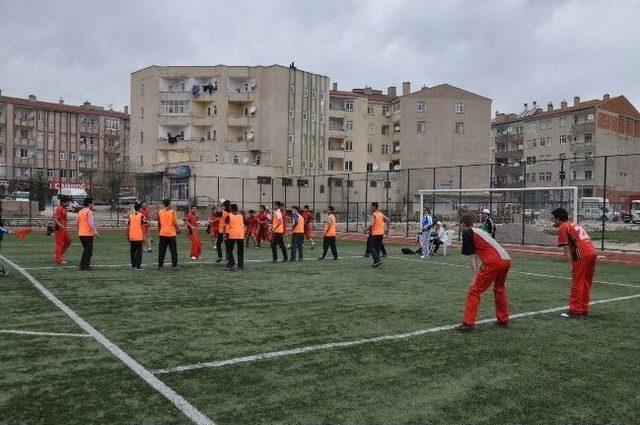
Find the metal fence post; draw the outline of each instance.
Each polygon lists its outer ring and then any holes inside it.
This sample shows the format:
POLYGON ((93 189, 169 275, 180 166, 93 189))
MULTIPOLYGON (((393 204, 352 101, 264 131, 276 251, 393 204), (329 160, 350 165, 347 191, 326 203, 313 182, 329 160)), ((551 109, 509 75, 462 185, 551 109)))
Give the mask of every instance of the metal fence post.
MULTIPOLYGON (((525 235, 526 203, 526 192, 522 192, 522 204, 521 208, 522 212, 522 216, 521 245, 525 245, 525 235)), ((523 175, 522 173, 523 188, 526 188, 526 172, 527 164, 525 161, 523 164, 523 175)))
POLYGON ((605 213, 606 209, 607 183, 607 174, 608 156, 604 156, 604 166, 603 189, 603 198, 601 224, 602 228, 601 229, 601 250, 604 251, 605 247, 605 217, 606 219, 605 213))
POLYGON ((217 202, 220 202, 220 178, 218 175, 217 180, 217 198, 216 196, 217 202))
MULTIPOLYGON (((386 211, 388 215, 390 215, 389 208, 389 189, 390 183, 389 176, 390 178, 390 173, 388 170, 386 173, 385 191, 385 195, 386 211)), ((366 204, 365 205, 365 212, 368 207, 368 203, 366 204)))
POLYGON ((316 175, 314 174, 312 178, 313 189, 312 192, 312 210, 315 215, 316 213, 316 175))
POLYGON ((350 209, 350 182, 351 182, 349 173, 347 173, 347 183, 346 204, 347 217, 346 226, 346 233, 349 233, 349 229, 350 209))
POLYGON ((241 202, 243 211, 244 211, 245 205, 245 180, 243 177, 241 180, 242 185, 241 186, 241 191, 242 197, 241 202))
POLYGON ((409 215, 410 201, 411 203, 410 196, 410 171, 411 171, 408 167, 407 172, 407 177, 406 198, 406 237, 410 236, 409 235, 409 215))

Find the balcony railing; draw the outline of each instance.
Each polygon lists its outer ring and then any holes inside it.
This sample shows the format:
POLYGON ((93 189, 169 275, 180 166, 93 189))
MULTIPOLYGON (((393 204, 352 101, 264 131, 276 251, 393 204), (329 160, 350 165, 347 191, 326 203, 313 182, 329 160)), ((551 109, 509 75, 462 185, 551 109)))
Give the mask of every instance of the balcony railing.
POLYGON ((495 158, 498 159, 507 159, 515 161, 518 160, 522 159, 524 154, 524 151, 520 149, 516 149, 518 150, 511 150, 499 151, 495 152, 495 158))
POLYGON ((99 132, 98 130, 98 126, 94 125, 80 125, 79 128, 79 132, 82 133, 88 133, 95 134, 99 132))
POLYGON ((227 122, 228 126, 233 127, 248 127, 252 125, 253 119, 252 117, 243 116, 237 117, 230 116, 228 117, 227 118, 227 122))
POLYGON ((106 134, 104 135, 117 136, 121 135, 122 131, 119 129, 107 128, 106 127, 104 133, 106 134))
POLYGON ((593 132, 595 129, 595 122, 591 121, 592 122, 576 123, 572 124, 571 128, 574 133, 586 133, 593 132))
POLYGON ((14 120, 14 125, 21 126, 26 126, 30 127, 35 125, 35 117, 15 117, 14 120))
POLYGON ((514 165, 504 165, 506 166, 501 166, 495 167, 495 172, 496 176, 518 175, 522 175, 523 169, 523 165, 512 166, 514 165))

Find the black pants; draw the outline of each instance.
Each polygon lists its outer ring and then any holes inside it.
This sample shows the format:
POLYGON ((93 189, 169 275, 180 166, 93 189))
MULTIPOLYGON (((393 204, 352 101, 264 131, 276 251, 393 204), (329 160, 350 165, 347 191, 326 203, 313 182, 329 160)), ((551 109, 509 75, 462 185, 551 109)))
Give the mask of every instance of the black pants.
MULTIPOLYGON (((366 248, 365 255, 367 256, 371 255, 370 244, 372 237, 371 233, 369 235, 366 242, 366 248)), ((387 253, 386 249, 382 240, 380 240, 380 252, 386 257, 387 253)))
POLYGON ((291 243, 291 261, 296 261, 296 251, 298 254, 299 260, 302 261, 303 259, 303 253, 304 233, 293 233, 291 243))
POLYGON ((176 241, 176 237, 160 236, 159 239, 158 264, 159 269, 163 267, 167 248, 168 247, 171 253, 172 266, 177 267, 178 262, 178 258, 176 241))
POLYGON ((334 259, 338 259, 336 244, 336 240, 335 236, 332 237, 326 236, 323 239, 323 252, 321 258, 325 258, 326 255, 330 247, 334 259))
POLYGON ((134 268, 140 268, 142 263, 142 251, 143 241, 130 241, 130 250, 131 266, 134 268))
POLYGON ((90 266, 91 260, 93 252, 93 246, 94 236, 80 236, 79 238, 83 247, 83 251, 80 263, 80 270, 87 270, 90 266))
POLYGON ((271 246, 272 254, 273 261, 277 261, 277 246, 282 250, 283 258, 286 262, 288 259, 288 257, 282 233, 274 233, 273 238, 271 242, 271 246))
POLYGON ((222 247, 224 240, 223 234, 222 233, 218 233, 216 237, 213 241, 217 252, 217 258, 221 260, 223 257, 223 252, 222 247))
POLYGON ((438 252, 439 248, 442 244, 442 242, 439 238, 435 237, 437 238, 432 239, 433 249, 432 253, 434 253, 434 254, 438 252))
POLYGON ((244 269, 244 239, 227 239, 226 243, 227 265, 230 267, 234 267, 236 264, 233 251, 236 244, 237 244, 237 254, 238 260, 237 265, 239 269, 244 269))
POLYGON ((380 262, 380 254, 384 248, 382 243, 383 235, 372 235, 368 241, 369 241, 368 245, 374 264, 380 262))

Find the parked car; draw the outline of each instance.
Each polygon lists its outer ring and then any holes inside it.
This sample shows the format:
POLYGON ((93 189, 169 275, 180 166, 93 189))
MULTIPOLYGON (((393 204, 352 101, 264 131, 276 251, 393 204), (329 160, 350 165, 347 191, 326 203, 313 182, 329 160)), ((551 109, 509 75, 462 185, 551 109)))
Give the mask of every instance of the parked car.
POLYGON ((87 193, 84 189, 78 188, 59 188, 57 196, 54 200, 54 205, 59 205, 59 201, 62 196, 66 196, 70 198, 70 202, 66 210, 76 213, 80 211, 83 207, 84 200, 88 197, 87 193))
POLYGON ((11 195, 11 200, 12 200, 20 202, 29 202, 30 198, 30 193, 27 191, 14 191, 11 195))
POLYGON ((133 196, 120 196, 118 200, 118 204, 125 205, 130 205, 134 204, 139 201, 138 200, 137 197, 133 196))

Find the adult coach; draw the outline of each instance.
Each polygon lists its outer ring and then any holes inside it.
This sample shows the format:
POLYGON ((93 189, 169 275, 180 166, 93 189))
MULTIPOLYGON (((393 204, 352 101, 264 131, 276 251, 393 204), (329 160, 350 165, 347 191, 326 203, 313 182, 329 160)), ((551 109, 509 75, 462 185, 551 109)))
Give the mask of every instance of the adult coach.
POLYGON ((323 252, 319 260, 323 260, 325 257, 329 248, 331 249, 331 253, 336 261, 338 258, 336 243, 336 221, 334 209, 331 205, 327 209, 327 216, 324 233, 323 242, 323 252))
POLYGON ((572 279, 571 291, 569 297, 569 310, 560 314, 562 318, 586 318, 589 313, 589 303, 592 284, 595 271, 597 254, 595 248, 586 231, 578 224, 568 221, 568 212, 563 208, 557 208, 551 212, 553 225, 558 229, 558 243, 563 249, 572 279))
POLYGON ((64 264, 64 255, 72 243, 72 239, 67 230, 67 208, 70 202, 70 198, 64 194, 60 199, 60 205, 55 210, 52 216, 52 219, 54 231, 55 244, 54 251, 54 262, 56 265, 60 265, 64 264))
POLYGON ((79 211, 77 216, 78 236, 81 242, 83 249, 83 251, 80 263, 80 270, 91 270, 91 265, 90 265, 93 252, 93 245, 94 237, 100 236, 95 227, 93 210, 94 206, 92 198, 88 197, 83 202, 83 208, 79 211))
POLYGON ((278 246, 282 252, 283 257, 283 261, 288 261, 288 257, 284 241, 284 234, 285 224, 282 210, 284 206, 279 200, 273 203, 273 210, 270 231, 272 235, 271 240, 272 260, 274 263, 278 261, 277 248, 278 246))
POLYGON ((462 323, 455 329, 462 332, 469 332, 474 330, 479 306, 481 302, 481 294, 494 284, 494 297, 497 325, 507 326, 509 321, 508 302, 506 294, 506 280, 511 263, 510 257, 503 247, 484 230, 473 228, 473 216, 466 215, 461 218, 459 225, 462 235, 462 254, 469 256, 469 262, 474 278, 468 289, 468 293, 462 323))
POLYGON ((172 268, 176 270, 178 263, 178 258, 176 240, 176 235, 180 233, 177 222, 177 212, 171 208, 171 203, 170 199, 164 199, 163 202, 164 208, 158 211, 158 225, 159 239, 158 262, 158 268, 163 268, 167 247, 171 251, 172 268))
POLYGON ((127 233, 127 237, 130 244, 130 251, 131 269, 141 270, 142 260, 143 245, 145 238, 145 225, 147 221, 144 215, 141 211, 142 207, 141 203, 135 203, 133 212, 129 214, 128 218, 127 233))
POLYGON ((434 225, 433 219, 429 208, 425 208, 425 212, 423 217, 421 217, 420 224, 421 233, 419 237, 421 246, 421 254, 420 258, 424 259, 428 259, 431 253, 431 242, 432 229, 434 225))
POLYGON ((377 267, 382 264, 380 257, 385 230, 385 226, 389 223, 389 219, 379 210, 379 204, 375 202, 371 204, 370 211, 370 223, 366 230, 371 236, 368 240, 368 250, 370 251, 373 261, 372 267, 377 267))
POLYGON ((305 220, 300 212, 298 206, 294 206, 292 209, 292 221, 293 219, 292 227, 291 254, 290 261, 296 261, 296 252, 298 253, 298 257, 299 261, 303 261, 303 247, 305 231, 305 220))
POLYGON ((227 234, 226 238, 227 262, 227 267, 232 270, 244 270, 244 247, 245 229, 244 216, 238 212, 238 204, 230 204, 230 212, 226 219, 226 223, 227 234), (234 246, 237 246, 237 269, 234 257, 234 246))

